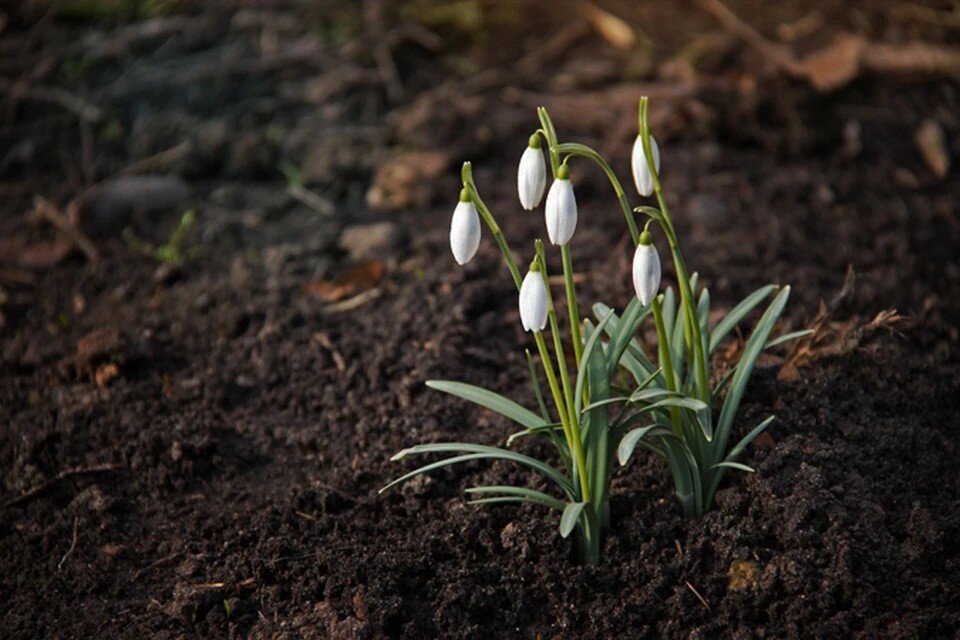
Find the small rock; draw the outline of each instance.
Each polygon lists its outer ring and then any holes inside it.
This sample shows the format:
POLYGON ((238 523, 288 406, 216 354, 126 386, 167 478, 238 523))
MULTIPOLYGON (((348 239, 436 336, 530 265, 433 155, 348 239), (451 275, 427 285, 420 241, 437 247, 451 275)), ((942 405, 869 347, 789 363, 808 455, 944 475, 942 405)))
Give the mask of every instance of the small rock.
POLYGON ((384 253, 388 253, 399 246, 402 240, 402 234, 398 225, 392 222, 381 222, 369 224, 353 225, 344 229, 339 240, 340 247, 354 260, 361 260, 365 258, 382 258, 384 253))
POLYGON ((914 140, 919 151, 928 167, 938 178, 943 179, 949 171, 950 161, 945 135, 941 127, 936 120, 927 118, 921 125, 916 132, 914 140))
POLYGON ((126 342, 118 327, 107 327, 90 332, 78 340, 75 359, 77 371, 80 375, 86 374, 93 375, 99 365, 106 363, 122 363, 125 359, 126 342))
POLYGON ((143 215, 175 209, 190 196, 190 190, 186 182, 176 175, 131 175, 116 178, 94 186, 85 192, 80 201, 83 221, 85 230, 92 235, 102 237, 111 237, 119 234, 122 229, 129 224, 135 215, 143 215))

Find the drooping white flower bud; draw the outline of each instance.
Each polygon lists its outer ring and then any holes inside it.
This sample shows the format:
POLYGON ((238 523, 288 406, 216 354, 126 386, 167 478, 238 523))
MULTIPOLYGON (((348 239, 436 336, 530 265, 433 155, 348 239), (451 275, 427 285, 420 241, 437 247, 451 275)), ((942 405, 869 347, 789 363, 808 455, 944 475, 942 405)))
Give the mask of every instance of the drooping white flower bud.
POLYGON ((661 265, 659 255, 652 242, 652 235, 646 230, 640 235, 640 240, 635 252, 632 269, 633 282, 637 296, 642 305, 648 305, 657 294, 661 279, 661 265))
MULTIPOLYGON (((638 135, 633 146, 631 162, 631 166, 636 188, 638 192, 641 196, 648 196, 652 194, 654 189, 653 179, 643 148, 642 136, 638 135)), ((658 174, 660 170, 660 156, 658 146, 654 138, 650 135, 650 145, 655 167, 658 174)))
POLYGON ((569 179, 569 168, 564 164, 558 169, 556 177, 547 195, 545 213, 548 236, 553 245, 565 245, 570 241, 576 229, 578 213, 576 200, 572 185, 569 179))
POLYGON ((542 152, 540 138, 537 133, 530 137, 528 146, 524 151, 519 162, 518 175, 518 191, 521 204, 524 209, 529 211, 538 206, 543 196, 546 185, 546 167, 542 152))
POLYGON ((481 229, 479 217, 476 207, 470 199, 468 189, 462 189, 460 193, 460 200, 454 211, 451 222, 450 237, 450 244, 452 252, 458 264, 463 265, 470 261, 475 254, 479 246, 481 235, 481 229))
POLYGON ((546 326, 548 310, 548 294, 543 276, 538 265, 534 263, 522 282, 519 293, 519 310, 522 325, 525 331, 542 331, 546 326))

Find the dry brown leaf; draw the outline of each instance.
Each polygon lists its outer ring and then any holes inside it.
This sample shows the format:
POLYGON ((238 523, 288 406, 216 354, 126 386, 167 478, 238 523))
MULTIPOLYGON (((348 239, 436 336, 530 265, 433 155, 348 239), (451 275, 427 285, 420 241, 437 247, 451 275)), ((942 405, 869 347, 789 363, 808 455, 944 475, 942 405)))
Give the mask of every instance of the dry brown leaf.
POLYGON ((357 265, 342 272, 331 280, 315 280, 305 283, 304 290, 310 296, 322 302, 333 303, 372 289, 380 283, 385 273, 385 269, 383 263, 379 261, 368 261, 357 265))
POLYGON ((798 341, 788 355, 777 376, 778 380, 792 382, 799 380, 799 369, 809 366, 819 359, 844 355, 851 352, 864 344, 867 339, 880 330, 893 331, 905 318, 892 309, 882 310, 868 322, 862 323, 857 316, 844 321, 831 321, 831 312, 822 301, 818 313, 809 326, 814 332, 809 336, 798 341))
POLYGON ((617 49, 626 50, 633 48, 636 44, 637 38, 635 30, 621 18, 607 11, 588 1, 580 2, 579 8, 581 15, 588 20, 597 32, 612 46, 617 49))
POLYGON ((921 125, 916 132, 914 140, 917 147, 926 164, 937 177, 942 179, 947 175, 950 165, 950 158, 944 133, 940 125, 935 119, 927 118, 921 125))
POLYGON ((118 366, 113 363, 107 363, 98 367, 95 373, 94 379, 97 386, 102 389, 106 387, 110 382, 118 376, 120 372, 118 366))
POLYGON ((861 61, 866 42, 862 37, 851 34, 838 34, 829 45, 808 55, 797 63, 797 68, 810 82, 818 91, 825 92, 839 88, 847 84, 859 75, 861 66, 861 61))
POLYGON ((749 560, 738 560, 733 561, 728 570, 728 591, 733 592, 754 589, 758 586, 759 569, 756 562, 749 560))

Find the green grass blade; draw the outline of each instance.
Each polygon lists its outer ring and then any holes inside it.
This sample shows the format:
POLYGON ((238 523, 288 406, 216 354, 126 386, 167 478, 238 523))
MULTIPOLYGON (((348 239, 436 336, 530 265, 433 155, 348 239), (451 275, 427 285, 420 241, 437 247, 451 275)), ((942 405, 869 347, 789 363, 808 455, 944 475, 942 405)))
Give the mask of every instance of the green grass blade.
POLYGON ((563 510, 559 528, 561 537, 567 538, 574 529, 581 514, 587 503, 583 502, 567 503, 563 510))
POLYGON ((425 383, 430 388, 464 399, 492 410, 528 428, 532 428, 543 425, 546 421, 544 419, 513 401, 491 391, 472 385, 460 382, 441 380, 430 380, 425 383))
POLYGON ((709 352, 712 353, 726 336, 747 314, 774 291, 777 289, 776 285, 767 285, 758 289, 749 295, 731 310, 717 325, 711 333, 709 345, 709 352))

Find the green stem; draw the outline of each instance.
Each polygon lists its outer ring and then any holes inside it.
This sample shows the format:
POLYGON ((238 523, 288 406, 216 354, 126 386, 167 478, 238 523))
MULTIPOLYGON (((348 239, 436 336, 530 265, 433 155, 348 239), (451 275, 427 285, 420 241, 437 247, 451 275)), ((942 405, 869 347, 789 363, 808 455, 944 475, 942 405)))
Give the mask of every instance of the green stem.
POLYGON ((587 503, 590 499, 589 478, 587 477, 584 451, 578 417, 575 409, 574 396, 559 329, 556 311, 553 302, 545 266, 541 265, 541 273, 547 288, 548 315, 563 392, 563 396, 566 400, 566 407, 570 429, 571 450, 576 462, 581 488, 581 499, 587 503))
POLYGON ((709 403, 710 397, 709 378, 707 370, 707 363, 693 293, 690 287, 688 273, 682 256, 654 161, 650 139, 648 112, 649 108, 649 99, 645 96, 640 99, 639 114, 640 128, 643 144, 643 149, 652 178, 655 193, 660 209, 660 216, 657 220, 668 239, 678 280, 685 325, 685 339, 693 353, 693 365, 696 377, 700 400, 709 403))
POLYGON ((572 156, 578 156, 588 158, 596 163, 606 175, 614 190, 619 202, 635 246, 639 243, 639 231, 635 221, 633 213, 622 185, 611 167, 600 154, 588 146, 577 143, 563 143, 556 146, 557 153, 572 156))
POLYGON ((572 452, 572 432, 562 392, 558 384, 556 374, 554 370, 547 346, 541 331, 535 331, 534 337, 551 392, 557 408, 564 434, 572 452))
MULTIPOLYGON (((651 301, 652 312, 654 317, 658 341, 658 352, 660 364, 663 369, 667 390, 671 392, 677 392, 677 387, 672 360, 669 347, 669 342, 664 323, 660 298, 658 295, 651 301)), ((679 411, 677 407, 671 405, 670 412, 674 433, 679 437, 683 437, 679 411)))
POLYGON ((578 368, 584 365, 581 361, 583 347, 581 335, 579 310, 574 283, 572 260, 569 244, 561 245, 561 250, 565 288, 568 310, 571 327, 571 339, 573 343, 575 356, 575 360, 578 364, 578 368))
POLYGON ((519 290, 522 283, 522 277, 508 245, 497 223, 489 209, 480 197, 472 178, 472 168, 470 162, 465 162, 462 169, 462 181, 469 194, 471 200, 477 208, 481 216, 489 228, 504 258, 516 286, 519 290))

